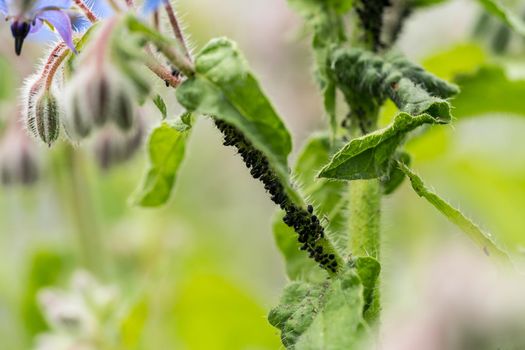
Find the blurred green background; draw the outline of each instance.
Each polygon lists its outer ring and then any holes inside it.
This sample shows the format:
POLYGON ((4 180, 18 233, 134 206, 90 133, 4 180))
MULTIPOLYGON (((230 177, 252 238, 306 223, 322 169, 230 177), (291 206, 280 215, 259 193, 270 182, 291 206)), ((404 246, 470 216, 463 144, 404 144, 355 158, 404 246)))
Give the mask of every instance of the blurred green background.
MULTIPOLYGON (((38 149, 42 177, 32 187, 0 187, 0 337, 3 349, 29 349, 35 335, 47 330, 35 298, 37 291, 44 286, 67 286, 72 272, 85 264, 85 256, 102 283, 117 286, 131 314, 121 326, 128 349, 277 349, 281 347, 277 331, 266 322, 267 311, 275 305, 286 282, 283 265, 271 233, 271 219, 275 209, 261 185, 255 181, 232 150, 221 146, 220 136, 208 119, 198 120, 170 205, 160 209, 148 210, 131 206, 128 199, 139 183, 147 164, 143 150, 131 161, 105 172, 97 168, 90 145, 76 147, 74 156, 64 145, 38 149), (91 205, 77 207, 80 198, 91 205), (79 225, 84 227, 84 235, 77 234, 79 225)), ((427 182, 519 256, 525 249, 525 156, 525 105, 518 104, 513 114, 487 114, 457 121, 451 126, 433 128, 412 140, 408 147, 414 157, 413 166, 427 182)), ((284 0, 189 0, 179 0, 177 6, 196 50, 212 37, 227 36, 237 41, 293 135, 296 153, 309 133, 325 128, 321 101, 311 74, 311 59, 307 38, 300 18, 290 10, 284 0)), ((412 285, 412 273, 418 261, 442 241, 464 239, 459 231, 405 186, 383 202, 383 242, 385 303, 396 303, 395 298, 412 285)), ((461 71, 493 59, 482 45, 467 44, 480 9, 471 1, 455 1, 417 13, 409 22, 399 47, 410 56, 446 78, 453 69, 461 71), (449 52, 449 56, 434 56, 440 52, 449 52), (461 45, 458 53, 450 50, 461 45)), ((30 73, 42 45, 36 41, 28 46, 28 54, 20 62, 11 52, 11 47, 1 47, 1 63, 20 73, 1 77, 0 95, 12 95, 0 105, 3 120, 13 117, 14 87, 3 89, 30 73)), ((170 115, 177 114, 173 93, 159 85, 159 89, 169 102, 170 115)), ((158 113, 149 105, 148 118, 154 122, 158 113)), ((515 74, 520 77, 520 64, 512 64, 515 74)), ((1 38, 7 42, 8 28, 4 26, 1 38)), ((515 63, 521 56, 517 54, 511 57, 515 63)))

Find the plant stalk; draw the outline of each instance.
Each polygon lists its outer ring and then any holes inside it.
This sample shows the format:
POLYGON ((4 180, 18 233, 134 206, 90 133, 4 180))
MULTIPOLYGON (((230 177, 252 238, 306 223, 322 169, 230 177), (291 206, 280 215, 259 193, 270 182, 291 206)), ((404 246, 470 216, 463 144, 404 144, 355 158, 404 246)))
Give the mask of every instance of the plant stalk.
POLYGON ((350 182, 350 217, 349 228, 350 232, 349 243, 349 251, 356 256, 370 256, 378 260, 380 255, 380 216, 381 194, 381 186, 378 179, 370 180, 358 180, 350 182))

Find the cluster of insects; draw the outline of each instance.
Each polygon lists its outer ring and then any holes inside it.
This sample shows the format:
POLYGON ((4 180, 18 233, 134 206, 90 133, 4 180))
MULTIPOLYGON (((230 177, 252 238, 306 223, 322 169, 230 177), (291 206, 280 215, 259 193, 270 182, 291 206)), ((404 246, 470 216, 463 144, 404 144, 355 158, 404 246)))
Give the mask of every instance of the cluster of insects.
POLYGON ((284 210, 286 214, 283 219, 286 225, 293 228, 299 236, 298 240, 301 244, 301 250, 307 251, 311 257, 323 267, 335 273, 338 267, 334 254, 324 253, 323 247, 317 244, 318 240, 324 237, 324 229, 316 215, 313 214, 314 208, 309 204, 306 211, 292 203, 285 191, 277 176, 270 167, 268 161, 263 153, 254 148, 250 142, 235 128, 223 121, 217 120, 214 123, 224 136, 224 146, 234 146, 238 151, 246 165, 250 170, 251 176, 261 181, 265 185, 265 189, 270 193, 272 201, 278 205, 284 210))

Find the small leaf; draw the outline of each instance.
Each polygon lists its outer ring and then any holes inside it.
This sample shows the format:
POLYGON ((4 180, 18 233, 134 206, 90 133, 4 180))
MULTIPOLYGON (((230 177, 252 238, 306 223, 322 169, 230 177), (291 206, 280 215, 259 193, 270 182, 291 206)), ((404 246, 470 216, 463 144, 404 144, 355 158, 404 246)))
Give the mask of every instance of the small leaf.
POLYGON ((446 217, 450 221, 461 229, 464 233, 482 249, 486 255, 496 257, 505 260, 509 260, 508 255, 494 243, 490 234, 484 232, 475 224, 462 213, 426 187, 421 178, 418 176, 409 168, 405 164, 398 162, 399 168, 407 175, 411 182, 413 189, 420 197, 424 198, 446 217))
POLYGON ((354 262, 357 273, 363 285, 363 294, 364 302, 363 315, 365 320, 371 325, 378 317, 380 312, 379 295, 380 287, 378 284, 381 267, 380 263, 375 259, 371 257, 358 257, 354 262))
POLYGON ((160 95, 157 94, 153 99, 153 101, 156 106, 161 113, 162 114, 162 118, 163 120, 167 118, 167 108, 165 103, 163 99, 160 95))
POLYGON ((355 349, 366 328, 362 314, 364 305, 363 296, 363 287, 358 276, 352 269, 348 270, 338 278, 315 284, 300 282, 294 282, 286 287, 279 306, 271 311, 268 318, 270 323, 275 327, 281 330, 281 339, 286 348, 299 350, 308 349, 355 349))
POLYGON ((177 90, 177 97, 179 101, 188 111, 206 115, 210 115, 225 121, 234 126, 247 138, 253 143, 254 147, 263 152, 268 159, 274 171, 280 176, 284 183, 288 183, 288 174, 287 157, 291 150, 291 138, 284 124, 262 91, 257 81, 249 71, 245 61, 234 43, 226 39, 214 39, 196 56, 196 74, 185 81, 177 90))
POLYGON ((168 200, 174 186, 178 170, 184 158, 185 152, 186 142, 189 135, 189 131, 182 132, 166 123, 162 123, 160 126, 153 130, 148 143, 148 147, 150 162, 150 167, 144 180, 143 183, 134 196, 133 202, 144 207, 155 207, 165 204, 168 200))
POLYGON ((503 21, 519 34, 525 36, 525 22, 518 16, 512 11, 501 4, 496 0, 478 0, 485 9, 490 13, 495 16, 499 18, 503 21))
POLYGON ((171 126, 176 129, 180 132, 184 132, 190 130, 192 127, 194 118, 192 113, 188 112, 185 112, 177 118, 173 123, 170 123, 171 126))
POLYGON ((343 180, 372 179, 389 175, 389 171, 391 167, 392 158, 407 133, 422 125, 440 123, 440 121, 427 114, 423 114, 416 117, 413 117, 405 113, 400 113, 389 126, 359 138, 354 139, 340 150, 324 168, 319 172, 319 177, 343 180))

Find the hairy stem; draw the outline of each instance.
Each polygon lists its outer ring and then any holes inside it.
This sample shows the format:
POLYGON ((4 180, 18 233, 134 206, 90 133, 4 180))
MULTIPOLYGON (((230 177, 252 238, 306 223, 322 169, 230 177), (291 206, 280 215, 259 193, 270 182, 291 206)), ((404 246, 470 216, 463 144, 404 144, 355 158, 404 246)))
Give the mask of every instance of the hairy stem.
POLYGON ((175 12, 169 1, 168 0, 165 4, 165 10, 168 16, 169 21, 173 31, 176 38, 180 43, 184 51, 187 58, 191 59, 191 55, 187 46, 187 44, 181 28, 178 20, 175 14, 175 12))
POLYGON ((74 0, 74 2, 84 14, 88 20, 92 23, 93 23, 97 22, 98 18, 84 2, 83 0, 74 0))
POLYGON ((371 180, 362 180, 352 181, 350 185, 350 217, 349 228, 350 232, 349 243, 349 250, 356 256, 370 256, 379 259, 380 251, 380 217, 381 189, 379 180, 375 179, 371 180))

